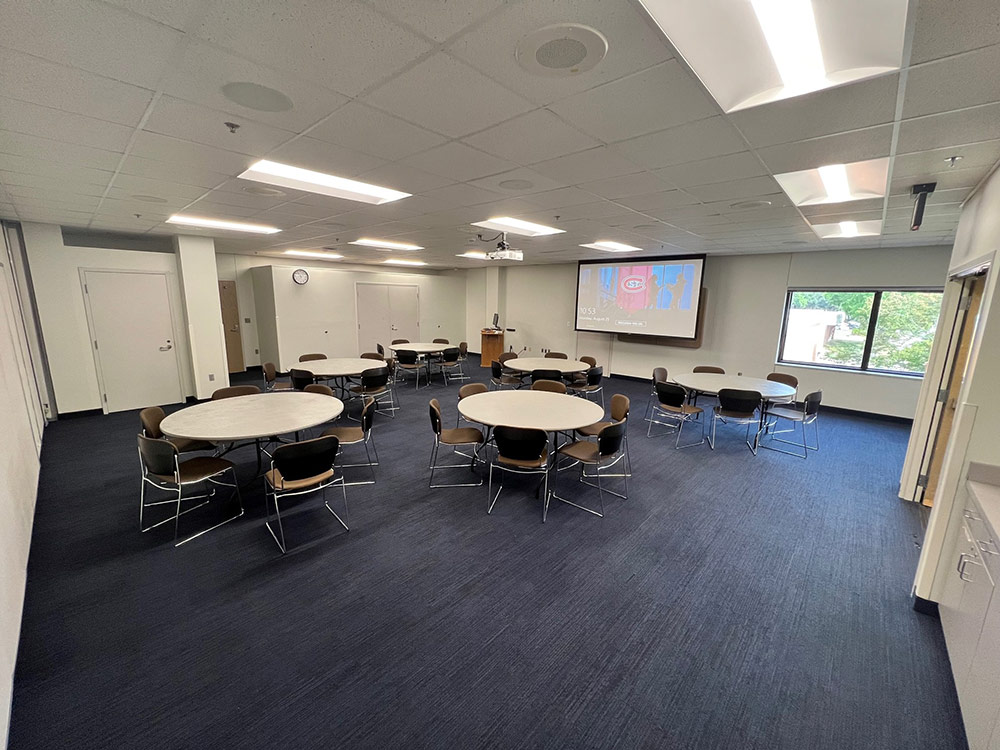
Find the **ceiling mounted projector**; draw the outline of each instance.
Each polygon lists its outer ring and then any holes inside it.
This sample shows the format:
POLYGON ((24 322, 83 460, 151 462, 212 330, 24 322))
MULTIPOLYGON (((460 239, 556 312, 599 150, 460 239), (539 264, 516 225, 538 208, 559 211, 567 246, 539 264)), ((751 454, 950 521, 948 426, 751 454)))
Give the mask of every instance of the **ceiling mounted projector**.
POLYGON ((476 236, 480 241, 489 242, 499 239, 496 245, 496 250, 492 251, 486 253, 485 259, 492 261, 523 261, 523 252, 518 249, 512 248, 506 239, 506 233, 503 232, 487 241, 481 234, 476 236))
POLYGON ((921 227, 928 193, 934 192, 937 183, 923 183, 914 185, 911 192, 915 197, 914 208, 910 227, 911 231, 917 231, 921 227))

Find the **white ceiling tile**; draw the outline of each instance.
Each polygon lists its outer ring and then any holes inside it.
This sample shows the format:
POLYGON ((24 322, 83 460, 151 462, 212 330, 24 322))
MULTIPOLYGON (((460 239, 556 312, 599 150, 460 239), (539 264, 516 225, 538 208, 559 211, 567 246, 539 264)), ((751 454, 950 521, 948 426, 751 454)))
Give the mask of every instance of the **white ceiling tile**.
POLYGON ((145 88, 155 88, 165 66, 182 35, 174 29, 93 0, 15 0, 4 4, 3 22, 0 26, 0 45, 145 88))
POLYGON ((746 144, 735 129, 722 117, 717 116, 650 134, 616 144, 614 148, 636 163, 647 169, 652 169, 744 151, 746 144))
POLYGON ((439 200, 452 206, 473 206, 503 200, 504 196, 496 192, 484 189, 475 185, 466 183, 451 185, 424 192, 424 196, 433 199, 439 200))
POLYGON ((229 175, 204 167, 184 162, 175 162, 152 159, 132 154, 123 161, 119 170, 121 173, 146 177, 184 184, 195 185, 205 188, 213 188, 226 181, 229 175))
POLYGON ((338 145, 393 161, 401 159, 445 142, 443 137, 356 101, 352 101, 337 110, 320 124, 309 131, 309 137, 338 145))
POLYGON ((748 151, 674 165, 655 170, 654 174, 660 178, 679 188, 723 182, 730 180, 765 175, 766 171, 758 158, 748 151))
POLYGON ((543 109, 538 109, 488 129, 465 138, 465 142, 483 150, 521 164, 529 164, 598 146, 599 142, 560 120, 555 114, 543 109))
POLYGON ((780 173, 803 170, 836 163, 847 163, 888 156, 890 152, 892 133, 892 125, 886 125, 816 138, 761 149, 757 152, 765 164, 774 173, 780 173))
POLYGON ((13 184, 22 179, 29 181, 20 184, 33 184, 29 180, 49 181, 57 181, 106 185, 110 182, 113 172, 109 170, 94 169, 87 167, 75 167, 56 162, 43 162, 17 156, 5 155, 0 158, 0 169, 4 170, 4 178, 0 179, 0 183, 9 180, 13 184))
POLYGON ((208 170, 232 176, 245 170, 253 160, 252 157, 154 133, 142 131, 137 135, 127 162, 135 156, 148 160, 166 162, 175 170, 188 166, 202 170, 208 170))
POLYGON ((4 129, 59 141, 112 151, 124 151, 133 132, 133 128, 56 109, 0 97, 0 110, 4 129))
POLYGON ((825 216, 833 214, 842 213, 846 211, 881 211, 884 201, 883 197, 863 200, 853 201, 843 203, 829 204, 821 204, 802 206, 798 208, 804 216, 809 217, 825 216))
POLYGON ((364 97, 365 101, 417 124, 452 137, 458 137, 489 127, 533 108, 531 103, 451 56, 438 52, 364 97))
POLYGON ((698 199, 683 191, 675 189, 648 194, 619 198, 615 202, 640 212, 660 211, 681 206, 691 205, 698 203, 698 199))
POLYGON ((293 3, 275 3, 271 0, 215 0, 196 32, 197 36, 269 66, 290 72, 349 96, 354 96, 398 71, 430 49, 429 44, 361 3, 350 0, 340 0, 334 8, 324 0, 299 0, 293 3))
POLYGON ((733 180, 727 182, 687 188, 687 191, 701 200, 707 202, 733 200, 743 200, 753 198, 761 198, 784 201, 784 197, 778 184, 771 176, 760 176, 733 180))
POLYGON ((906 153, 944 147, 948 145, 956 145, 1000 139, 1000 104, 989 104, 979 107, 902 121, 900 125, 897 149, 898 153, 906 153))
POLYGON ((56 162, 76 166, 107 170, 114 170, 121 157, 120 153, 46 139, 31 135, 0 130, 0 153, 23 157, 42 162, 56 162))
POLYGON ((367 171, 358 176, 361 180, 413 194, 424 193, 450 184, 455 181, 398 162, 394 162, 367 171))
MULTIPOLYGON (((18 173, 0 172, 0 181, 12 195, 24 195, 24 188, 30 189, 30 195, 43 197, 46 190, 55 193, 69 193, 94 197, 100 197, 104 192, 107 186, 107 179, 103 182, 91 180, 69 180, 65 177, 26 175, 18 173)), ((102 172, 98 174, 110 174, 102 172)))
POLYGON ((566 185, 571 185, 639 172, 642 168, 605 145, 597 148, 551 159, 532 165, 532 169, 543 175, 559 181, 566 185))
POLYGON ((419 2, 400 2, 400 0, 367 0, 368 4, 376 8, 400 23, 414 29, 437 42, 443 42, 468 26, 506 4, 509 0, 462 0, 457 3, 453 0, 419 0, 419 2))
POLYGON ((215 110, 164 95, 157 103, 143 127, 144 131, 163 135, 255 157, 262 157, 276 147, 294 137, 294 133, 242 118, 232 113, 215 110), (230 132, 224 122, 233 122, 241 126, 234 132, 230 132))
POLYGON ((539 208, 556 208, 564 206, 578 205, 591 202, 594 196, 590 193, 575 187, 566 187, 524 196, 525 201, 539 208))
POLYGON ((607 142, 617 141, 679 125, 718 114, 718 108, 701 86, 677 61, 671 60, 663 64, 552 103, 549 108, 586 133, 607 142))
POLYGON ((897 154, 893 163, 892 177, 904 177, 930 173, 946 172, 952 169, 991 166, 1000 159, 1000 140, 996 140, 905 154, 897 154), (962 157, 952 168, 946 160, 953 155, 962 157))
MULTIPOLYGON (((267 154, 269 159, 313 170, 356 179, 362 174, 384 164, 383 160, 373 156, 307 137, 301 137, 267 154)), ((408 192, 405 188, 395 188, 408 192)), ((395 187, 391 185, 382 185, 386 187, 395 187)), ((232 173, 238 174, 242 169, 232 173)))
POLYGON ((226 220, 233 219, 238 220, 253 216, 259 213, 256 209, 220 203, 205 198, 194 202, 184 208, 184 213, 199 216, 204 216, 226 220))
POLYGON ((911 69, 907 78, 903 117, 909 118, 1000 101, 1000 77, 993 75, 983 75, 985 71, 1000 71, 1000 44, 987 48, 929 63, 911 69))
POLYGON ((904 177, 898 177, 894 175, 890 185, 890 194, 911 194, 911 187, 917 183, 933 182, 937 184, 937 188, 943 190, 962 188, 971 188, 978 184, 989 171, 991 167, 978 167, 967 169, 955 169, 940 173, 927 173, 923 175, 904 177))
POLYGON ((579 185, 581 189, 607 199, 618 199, 636 195, 660 192, 675 187, 649 172, 640 172, 632 174, 583 183, 579 185))
POLYGON ((185 30, 189 19, 204 4, 199 0, 104 0, 109 3, 179 30, 185 30))
POLYGON ((457 181, 464 181, 508 171, 516 167, 516 165, 456 141, 448 143, 402 160, 403 163, 457 181))
POLYGON ((527 168, 522 167, 517 169, 495 175, 485 177, 470 181, 474 185, 507 196, 527 196, 561 188, 563 183, 527 168))
POLYGON ((112 191, 118 191, 125 195, 115 197, 122 197, 134 195, 147 195, 165 198, 184 198, 188 200, 195 200, 208 192, 202 187, 146 178, 141 176, 129 175, 118 173, 111 185, 112 191))
POLYGON ((961 2, 925 2, 917 4, 911 55, 911 65, 990 45, 1000 44, 1000 24, 997 20, 997 8, 995 0, 961 0, 961 2))
POLYGON ((783 100, 730 114, 729 119, 744 135, 752 145, 758 148, 893 122, 899 75, 893 74, 783 100))

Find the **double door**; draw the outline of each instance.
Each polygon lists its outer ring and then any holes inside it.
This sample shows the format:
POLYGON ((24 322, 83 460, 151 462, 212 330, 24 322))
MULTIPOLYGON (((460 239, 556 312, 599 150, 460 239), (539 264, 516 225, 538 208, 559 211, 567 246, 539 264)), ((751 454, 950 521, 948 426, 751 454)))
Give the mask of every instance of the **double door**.
POLYGON ((356 290, 359 353, 376 350, 377 343, 387 347, 396 339, 406 339, 412 342, 420 341, 419 287, 415 285, 391 284, 357 282, 356 290))

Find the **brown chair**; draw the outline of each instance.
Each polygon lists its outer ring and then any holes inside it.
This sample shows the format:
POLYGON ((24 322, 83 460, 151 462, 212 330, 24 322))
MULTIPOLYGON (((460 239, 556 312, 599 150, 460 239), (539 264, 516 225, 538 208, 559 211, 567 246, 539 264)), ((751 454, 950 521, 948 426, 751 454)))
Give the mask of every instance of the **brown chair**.
POLYGON ((654 389, 658 399, 654 405, 648 421, 647 437, 652 437, 652 428, 654 424, 670 427, 676 432, 675 449, 690 447, 703 444, 705 440, 705 421, 702 417, 703 409, 688 402, 689 395, 687 389, 677 384, 664 382, 657 382, 654 389), (694 420, 700 421, 702 426, 702 437, 699 442, 680 445, 680 438, 684 425, 694 420))
POLYGON ((753 455, 757 455, 757 451, 760 428, 760 419, 757 412, 762 406, 762 397, 759 391, 723 388, 718 393, 719 405, 714 406, 711 432, 708 440, 711 448, 715 450, 716 425, 718 421, 723 421, 727 424, 746 424, 746 442, 753 455), (757 426, 753 441, 750 440, 750 428, 753 424, 757 426))
POLYGON ((321 436, 334 436, 338 438, 341 446, 363 444, 366 451, 367 462, 354 464, 340 463, 341 468, 347 468, 367 466, 371 473, 371 481, 365 481, 345 482, 349 486, 377 483, 374 468, 379 462, 377 450, 373 438, 373 422, 376 409, 375 399, 369 396, 365 398, 360 420, 360 426, 335 426, 324 431, 321 436), (374 451, 375 458, 373 462, 371 451, 374 451))
POLYGON ((286 390, 292 389, 292 384, 289 382, 277 381, 277 375, 276 366, 270 362, 264 362, 262 367, 265 383, 265 391, 286 390))
POLYGON ((140 495, 140 530, 144 532, 173 520, 175 546, 179 546, 243 515, 242 500, 233 462, 213 456, 200 456, 180 461, 177 446, 167 440, 148 437, 140 434, 137 438, 142 475, 140 495), (193 485, 207 484, 231 487, 238 501, 239 512, 226 520, 178 541, 180 516, 206 504, 212 497, 215 491, 184 496, 184 488, 193 485), (165 504, 175 505, 175 512, 173 516, 144 528, 143 517, 145 508, 165 504), (176 493, 176 497, 166 500, 146 502, 146 484, 161 490, 176 493), (203 498, 204 502, 185 510, 181 509, 184 502, 203 498), (220 481, 219 477, 228 472, 232 474, 232 483, 220 481))
POLYGON ((255 385, 237 385, 218 389, 212 393, 211 400, 218 400, 249 395, 261 394, 260 388, 255 385))
POLYGON ((321 353, 308 353, 299 356, 298 360, 300 363, 310 361, 322 360, 327 358, 325 354, 321 353))
POLYGON ((307 386, 315 382, 315 377, 310 371, 293 368, 289 372, 291 382, 295 390, 303 391, 307 386))
POLYGON ((704 373, 721 374, 725 374, 725 369, 720 367, 714 366, 703 366, 695 366, 692 370, 693 373, 704 373))
MULTIPOLYGON (((566 375, 565 378, 569 383, 581 385, 586 384, 586 371, 582 372, 572 373, 566 375)), ((588 369, 597 366, 597 361, 594 357, 586 356, 581 356, 578 360, 588 365, 588 369)))
POLYGON ((503 488, 502 482, 496 494, 492 493, 493 473, 494 467, 505 473, 542 475, 543 479, 539 486, 543 490, 543 523, 546 519, 549 497, 548 483, 549 471, 548 436, 546 432, 536 429, 529 429, 499 425, 493 429, 493 439, 496 446, 496 456, 490 464, 487 513, 490 514, 503 488))
POLYGON ((147 437, 155 439, 165 439, 174 444, 179 453, 183 453, 199 451, 214 451, 216 447, 212 442, 182 438, 172 438, 164 436, 160 428, 160 424, 165 417, 165 413, 161 407, 155 406, 142 409, 139 415, 142 428, 142 434, 147 437))
POLYGON ((368 359, 377 360, 385 362, 386 360, 384 355, 377 352, 363 352, 359 358, 364 359, 368 359))
POLYGON ((402 338, 398 338, 400 339, 393 339, 391 342, 392 345, 410 343, 408 339, 402 338))
POLYGON ((498 360, 491 363, 491 374, 490 385, 495 390, 499 390, 505 387, 520 388, 523 384, 523 380, 518 376, 505 373, 501 364, 498 360))
POLYGON ((561 381, 561 371, 553 369, 552 370, 546 369, 537 369, 531 371, 530 376, 532 383, 533 383, 539 380, 548 380, 561 381))
POLYGON ((439 359, 435 361, 444 381, 445 385, 448 385, 450 380, 460 380, 464 379, 461 372, 460 351, 457 347, 450 347, 443 350, 439 359))
MULTIPOLYGON (((767 380, 783 384, 797 390, 799 383, 798 378, 792 375, 779 372, 773 372, 766 376, 767 380)), ((795 393, 788 396, 773 397, 769 398, 769 403, 782 404, 794 403, 795 399, 795 393)))
POLYGON ((442 425, 442 418, 440 405, 437 399, 430 399, 429 404, 429 412, 430 420, 434 434, 434 441, 429 466, 430 470, 429 487, 435 488, 482 486, 482 477, 477 483, 465 483, 434 485, 433 478, 435 471, 447 469, 468 469, 473 470, 478 459, 479 450, 484 446, 485 439, 481 430, 473 427, 444 429, 442 425), (437 460, 441 445, 456 447, 473 445, 476 449, 470 464, 438 464, 437 460))
MULTIPOLYGON (((487 385, 482 383, 470 383, 460 387, 458 395, 458 400, 459 402, 464 398, 482 393, 488 392, 489 389, 487 385)), ((456 428, 458 425, 460 419, 464 419, 459 411, 456 418, 456 428)))
POLYGON ((468 359, 468 344, 465 340, 459 343, 460 356, 460 360, 464 361, 468 359))
POLYGON ((523 383, 524 379, 527 377, 527 373, 511 369, 504 366, 507 361, 519 358, 518 354, 511 351, 501 353, 501 354, 498 358, 499 363, 503 366, 503 372, 505 376, 515 378, 517 379, 519 384, 523 383))
POLYGON ((307 393, 313 393, 333 397, 335 396, 333 389, 326 385, 312 383, 304 387, 303 391, 307 393))
POLYGON ((589 399, 591 395, 600 394, 602 409, 604 408, 603 383, 603 368, 599 366, 595 366, 590 368, 587 372, 587 379, 585 383, 580 385, 576 384, 571 385, 569 389, 572 394, 589 399))
POLYGON ((450 341, 446 338, 434 338, 431 343, 442 344, 450 344, 450 341))
POLYGON ((619 421, 604 427, 597 436, 597 441, 583 440, 561 446, 558 450, 559 455, 569 458, 581 466, 580 482, 598 488, 600 501, 600 512, 560 496, 553 490, 551 497, 572 506, 602 518, 605 512, 604 496, 606 492, 626 500, 628 499, 628 471, 610 475, 606 471, 625 458, 624 441, 626 421, 619 421), (601 480, 602 476, 619 476, 625 482, 622 494, 605 489, 601 480), (593 466, 594 474, 588 475, 585 469, 593 466), (589 477, 597 480, 596 485, 586 481, 589 477))
POLYGON ((509 360, 518 358, 519 355, 511 351, 501 353, 497 360, 502 364, 509 360))
POLYGON ((566 394, 568 389, 565 383, 558 381, 546 379, 538 379, 533 382, 531 386, 531 390, 536 391, 544 391, 562 394, 566 394))
POLYGON ((270 470, 264 474, 265 490, 266 526, 283 554, 287 551, 280 510, 279 501, 288 497, 301 495, 319 491, 323 492, 325 508, 349 531, 349 511, 343 475, 337 476, 335 469, 335 459, 340 445, 336 436, 322 436, 314 439, 279 446, 273 453, 270 470), (340 484, 344 499, 346 521, 337 514, 325 499, 325 488, 340 484), (273 529, 268 500, 274 503, 278 533, 273 529))
POLYGON ((644 420, 648 422, 654 400, 657 396, 656 389, 656 383, 661 382, 667 382, 669 379, 668 370, 663 367, 657 367, 653 369, 651 381, 651 392, 647 402, 647 406, 644 413, 644 420))
POLYGON ((603 421, 589 425, 576 431, 578 433, 586 437, 597 437, 603 428, 618 422, 626 422, 626 431, 623 441, 626 455, 625 464, 625 472, 631 477, 631 466, 628 445, 627 421, 630 413, 630 398, 623 394, 614 394, 611 399, 610 421, 603 421))
POLYGON ((561 359, 568 359, 568 354, 560 352, 549 351, 544 354, 544 358, 561 359))

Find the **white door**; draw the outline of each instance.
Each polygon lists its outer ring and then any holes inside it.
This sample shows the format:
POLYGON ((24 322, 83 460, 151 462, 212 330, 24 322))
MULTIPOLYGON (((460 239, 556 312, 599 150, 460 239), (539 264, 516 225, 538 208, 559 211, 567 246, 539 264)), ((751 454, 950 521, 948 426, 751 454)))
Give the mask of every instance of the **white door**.
POLYGON ((389 308, 390 322, 392 338, 405 338, 412 342, 422 341, 419 324, 420 315, 419 306, 419 287, 414 285, 388 285, 389 308))
POLYGON ((92 342, 106 413, 183 401, 166 275, 161 273, 129 273, 84 271, 84 286, 92 342))
POLYGON ((358 353, 376 351, 376 345, 381 344, 387 348, 393 339, 398 337, 390 334, 389 300, 387 287, 383 284, 356 283, 356 293, 358 324, 358 353))

